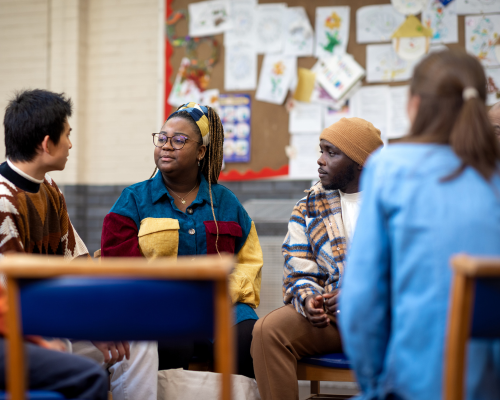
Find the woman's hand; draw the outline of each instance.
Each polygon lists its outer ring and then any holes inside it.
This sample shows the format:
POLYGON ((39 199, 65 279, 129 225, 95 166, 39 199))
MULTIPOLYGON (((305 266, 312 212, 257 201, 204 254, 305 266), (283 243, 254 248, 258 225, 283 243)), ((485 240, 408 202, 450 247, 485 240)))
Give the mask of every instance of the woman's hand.
POLYGON ((130 346, 128 342, 124 341, 112 342, 114 341, 106 342, 97 342, 91 342, 100 350, 104 357, 104 362, 109 366, 113 365, 117 362, 122 361, 125 357, 130 360, 130 346))
POLYGON ((304 305, 304 311, 309 321, 314 327, 323 328, 327 327, 330 322, 328 316, 327 316, 323 307, 324 303, 324 298, 320 295, 311 295, 305 298, 304 305))

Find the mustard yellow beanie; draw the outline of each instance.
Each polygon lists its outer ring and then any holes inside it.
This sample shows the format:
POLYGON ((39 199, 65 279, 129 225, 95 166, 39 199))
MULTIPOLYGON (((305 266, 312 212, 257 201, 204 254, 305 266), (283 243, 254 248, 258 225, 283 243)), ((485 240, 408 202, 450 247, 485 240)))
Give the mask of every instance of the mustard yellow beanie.
POLYGON ((363 119, 362 118, 343 118, 339 121, 324 129, 320 136, 320 140, 324 139, 337 147, 351 159, 362 166, 370 154, 378 148, 383 145, 380 135, 380 131, 371 123, 363 119))

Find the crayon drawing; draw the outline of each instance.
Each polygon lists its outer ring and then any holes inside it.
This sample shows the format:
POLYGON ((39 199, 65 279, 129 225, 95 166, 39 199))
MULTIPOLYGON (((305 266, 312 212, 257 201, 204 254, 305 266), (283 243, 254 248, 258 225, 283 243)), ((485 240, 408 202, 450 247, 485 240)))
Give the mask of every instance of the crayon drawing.
POLYGON ((281 3, 273 3, 271 4, 262 4, 257 6, 256 33, 255 48, 259 54, 274 53, 279 53, 283 51, 284 45, 285 19, 286 5, 281 3))
POLYGON ((349 38, 350 12, 350 7, 344 6, 340 7, 316 7, 316 39, 315 56, 319 58, 340 54, 345 54, 349 38))
POLYGON ((465 17, 465 32, 466 50, 480 59, 484 67, 498 67, 500 64, 496 57, 494 47, 496 42, 500 36, 500 14, 490 14, 492 15, 470 16, 465 17))
POLYGON ((426 27, 431 29, 433 35, 431 39, 431 43, 458 43, 458 16, 456 12, 456 1, 444 6, 440 0, 430 0, 422 13, 422 24, 426 27))
POLYGON ((387 5, 367 6, 359 8, 356 13, 356 38, 358 43, 370 43, 390 41, 393 33, 405 20, 404 16, 396 11, 392 5, 388 4, 387 5))
POLYGON ((368 45, 366 50, 367 70, 367 82, 395 82, 410 80, 416 62, 407 61, 400 58, 396 53, 392 45, 390 44, 382 44, 378 45, 368 45))
POLYGON ((487 80, 487 99, 486 103, 489 107, 500 101, 500 68, 493 69, 485 69, 487 80))
POLYGON ((276 55, 265 55, 263 62, 255 99, 276 104, 282 104, 284 101, 292 80, 296 71, 296 57, 292 56, 276 55))
POLYGON ((454 0, 457 4, 456 3, 458 15, 473 14, 479 14, 499 12, 500 10, 500 0, 454 0))

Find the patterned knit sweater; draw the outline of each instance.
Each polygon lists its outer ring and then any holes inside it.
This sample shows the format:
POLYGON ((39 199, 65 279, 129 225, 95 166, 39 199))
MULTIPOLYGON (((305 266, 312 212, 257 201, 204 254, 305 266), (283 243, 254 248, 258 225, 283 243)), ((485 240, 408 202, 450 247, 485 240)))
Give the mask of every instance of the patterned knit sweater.
MULTIPOLYGON (((68 214, 64 196, 54 181, 47 174, 41 185, 21 175, 12 168, 6 162, 0 165, 0 257, 9 252, 15 252, 52 255, 60 255, 67 259, 71 259, 88 254, 88 250, 71 223, 68 214)), ((5 334, 6 295, 3 286, 0 284, 0 335, 5 334)))
POLYGON ((304 315, 303 304, 308 295, 328 293, 340 287, 341 280, 344 270, 346 242, 341 213, 341 202, 338 190, 325 191, 320 181, 308 191, 308 195, 297 203, 292 212, 288 227, 288 232, 282 247, 282 253, 285 259, 283 282, 283 294, 285 304, 292 303, 298 312, 304 315))

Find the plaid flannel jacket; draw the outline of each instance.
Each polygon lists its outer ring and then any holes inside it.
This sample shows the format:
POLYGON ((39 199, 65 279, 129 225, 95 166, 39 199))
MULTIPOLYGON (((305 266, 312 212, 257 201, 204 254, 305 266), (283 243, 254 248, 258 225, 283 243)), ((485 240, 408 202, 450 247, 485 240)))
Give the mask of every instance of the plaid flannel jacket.
POLYGON ((310 295, 328 293, 340 287, 341 280, 344 270, 346 242, 341 214, 341 205, 340 196, 337 190, 325 191, 322 185, 320 181, 307 191, 308 195, 297 203, 292 212, 288 227, 288 232, 282 247, 282 253, 285 259, 283 281, 284 304, 292 303, 298 312, 304 315, 303 304, 306 297, 310 295))

